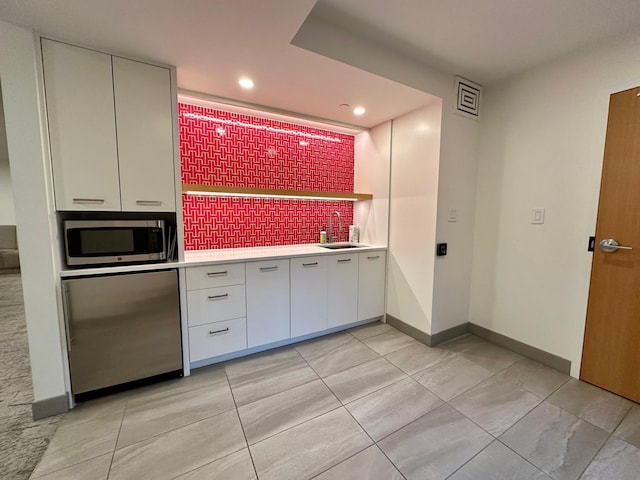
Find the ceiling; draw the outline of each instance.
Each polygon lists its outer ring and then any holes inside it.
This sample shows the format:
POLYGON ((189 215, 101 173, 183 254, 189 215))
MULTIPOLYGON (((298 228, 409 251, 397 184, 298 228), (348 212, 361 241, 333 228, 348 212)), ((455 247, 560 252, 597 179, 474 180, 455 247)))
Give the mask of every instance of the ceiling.
POLYGON ((572 51, 640 27, 640 2, 636 0, 520 0, 400 0, 197 0, 185 1, 163 0, 1 0, 0 19, 34 29, 43 35, 117 54, 177 66, 178 88, 363 127, 371 127, 433 101, 430 95, 292 45, 291 40, 308 16, 317 16, 385 46, 417 63, 452 74, 460 74, 476 82, 486 85, 572 51), (239 76, 250 76, 257 84, 252 91, 242 90, 237 83, 239 76), (361 117, 355 117, 349 109, 339 104, 363 105, 368 111, 361 117))

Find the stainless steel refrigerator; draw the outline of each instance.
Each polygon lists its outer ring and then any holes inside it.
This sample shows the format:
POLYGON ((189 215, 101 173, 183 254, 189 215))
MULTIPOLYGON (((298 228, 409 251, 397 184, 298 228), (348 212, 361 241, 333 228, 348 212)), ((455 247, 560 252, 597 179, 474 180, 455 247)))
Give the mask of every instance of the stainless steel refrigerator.
POLYGON ((182 369, 182 355, 178 281, 176 269, 150 272, 65 279, 62 283, 64 298, 65 318, 72 391, 77 400, 79 395, 171 372, 179 373, 182 369))

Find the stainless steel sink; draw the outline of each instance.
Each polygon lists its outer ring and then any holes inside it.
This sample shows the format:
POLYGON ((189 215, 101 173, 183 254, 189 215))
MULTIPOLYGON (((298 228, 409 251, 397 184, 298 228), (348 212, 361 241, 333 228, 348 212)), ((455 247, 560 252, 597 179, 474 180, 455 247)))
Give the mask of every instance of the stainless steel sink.
POLYGON ((365 246, 363 245, 347 244, 341 244, 338 243, 334 244, 327 244, 319 245, 323 248, 334 250, 343 249, 357 248, 361 248, 365 246))

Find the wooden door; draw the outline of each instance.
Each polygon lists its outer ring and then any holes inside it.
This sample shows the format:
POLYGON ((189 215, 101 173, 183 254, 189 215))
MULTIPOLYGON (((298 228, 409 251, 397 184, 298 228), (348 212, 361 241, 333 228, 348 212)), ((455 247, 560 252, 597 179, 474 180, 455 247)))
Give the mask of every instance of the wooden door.
POLYGON ((640 87, 611 95, 596 232, 596 245, 593 260, 581 371, 581 379, 635 401, 640 402, 640 87), (627 246, 633 249, 619 249, 606 253, 598 246, 604 239, 614 239, 622 246, 627 246))

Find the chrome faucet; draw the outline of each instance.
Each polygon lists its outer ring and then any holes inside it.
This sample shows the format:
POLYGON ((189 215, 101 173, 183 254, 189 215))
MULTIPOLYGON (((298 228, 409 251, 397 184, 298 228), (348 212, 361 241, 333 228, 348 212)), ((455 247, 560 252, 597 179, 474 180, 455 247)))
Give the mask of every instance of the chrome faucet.
POLYGON ((336 211, 335 211, 330 214, 329 221, 329 229, 327 237, 327 241, 328 243, 332 243, 336 241, 336 236, 334 236, 333 231, 333 215, 337 215, 338 220, 339 224, 339 231, 341 232, 343 229, 343 225, 340 212, 336 211))

